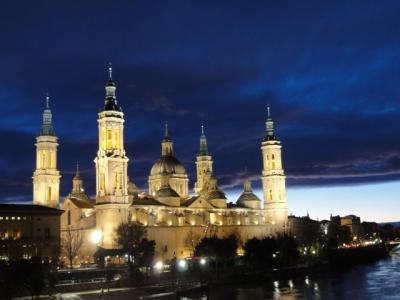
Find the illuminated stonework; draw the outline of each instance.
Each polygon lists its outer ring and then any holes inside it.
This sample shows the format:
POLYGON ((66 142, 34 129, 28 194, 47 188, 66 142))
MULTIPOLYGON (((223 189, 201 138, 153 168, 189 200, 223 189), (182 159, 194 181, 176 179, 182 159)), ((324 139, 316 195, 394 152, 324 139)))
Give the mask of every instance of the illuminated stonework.
MULTIPOLYGON (((124 116, 116 101, 115 92, 115 85, 111 78, 110 69, 110 79, 106 87, 106 98, 105 105, 98 118, 99 132, 99 147, 95 161, 96 167, 96 200, 90 200, 82 191, 82 182, 78 173, 74 178, 72 192, 65 200, 63 206, 62 228, 73 226, 84 231, 87 237, 92 231, 101 232, 101 241, 96 245, 105 248, 117 248, 115 241, 115 230, 119 224, 129 219, 145 227, 149 238, 155 240, 156 244, 155 252, 156 258, 167 259, 185 257, 193 255, 193 250, 187 241, 189 236, 200 238, 212 236, 225 237, 234 233, 239 239, 241 244, 254 237, 260 238, 281 233, 286 229, 287 217, 287 205, 285 191, 285 177, 281 161, 281 146, 279 140, 274 136, 272 119, 268 116, 266 137, 262 143, 263 171, 262 176, 264 203, 253 193, 250 180, 245 179, 243 192, 235 203, 229 203, 225 194, 218 185, 218 181, 213 171, 213 159, 208 149, 203 127, 200 137, 200 148, 196 158, 197 179, 194 187, 195 195, 190 195, 188 190, 189 182, 185 167, 174 155, 173 144, 166 125, 164 137, 161 144, 161 158, 155 162, 150 171, 148 179, 148 191, 140 191, 134 183, 129 181, 127 174, 128 160, 124 148, 124 116)), ((93 245, 82 250, 82 257, 91 256, 96 249, 93 245)))
POLYGON ((264 200, 265 217, 271 225, 274 232, 281 233, 285 231, 287 225, 288 207, 286 197, 285 176, 282 164, 281 151, 281 144, 277 137, 274 135, 273 121, 270 115, 268 107, 268 117, 266 123, 266 135, 261 147, 263 159, 263 165, 262 180, 264 200))
POLYGON ((36 139, 36 169, 33 175, 33 203, 35 204, 58 208, 59 206, 59 196, 60 174, 57 168, 57 155, 58 139, 55 135, 52 125, 52 115, 49 106, 49 97, 46 97, 46 107, 43 114, 43 122, 40 134, 36 139))

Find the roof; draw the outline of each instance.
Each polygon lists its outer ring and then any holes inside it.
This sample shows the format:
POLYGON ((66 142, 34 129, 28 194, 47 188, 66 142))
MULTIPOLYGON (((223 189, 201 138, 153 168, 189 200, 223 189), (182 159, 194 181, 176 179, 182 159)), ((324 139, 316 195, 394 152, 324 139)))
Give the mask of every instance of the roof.
POLYGON ((244 202, 249 201, 262 201, 252 192, 243 192, 240 196, 237 201, 237 205, 238 203, 239 205, 244 202))
POLYGON ((177 174, 186 175, 186 171, 183 165, 181 164, 179 160, 172 156, 162 156, 160 159, 155 162, 151 169, 150 174, 151 175, 172 174, 177 174))
POLYGON ((0 213, 9 212, 18 212, 30 214, 29 213, 39 214, 43 213, 46 214, 50 213, 51 214, 60 214, 64 211, 63 210, 56 208, 33 204, 0 204, 0 213))
POLYGON ((170 197, 180 197, 178 193, 168 185, 166 186, 162 186, 155 194, 155 198, 170 197))
POLYGON ((226 197, 224 193, 225 192, 223 192, 219 190, 215 190, 213 191, 209 191, 206 195, 207 200, 220 199, 226 199, 226 197))
POLYGON ((94 203, 90 200, 85 200, 72 197, 68 199, 73 203, 73 204, 79 208, 86 208, 90 209, 94 208, 94 203))
POLYGON ((149 197, 144 197, 146 198, 134 198, 132 204, 133 205, 155 205, 159 206, 161 205, 165 206, 165 204, 161 204, 161 203, 154 199, 149 197))
POLYGON ((116 111, 120 112, 121 110, 119 106, 117 105, 116 101, 112 98, 107 98, 107 99, 104 106, 103 111, 116 111))

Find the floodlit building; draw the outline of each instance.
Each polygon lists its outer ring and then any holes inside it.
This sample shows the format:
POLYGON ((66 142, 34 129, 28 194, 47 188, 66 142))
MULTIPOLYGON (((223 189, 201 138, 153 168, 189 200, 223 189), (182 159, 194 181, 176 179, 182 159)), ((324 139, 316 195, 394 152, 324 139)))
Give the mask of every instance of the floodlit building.
MULTIPOLYGON (((112 70, 110 66, 104 105, 98 114, 98 151, 94 160, 96 171, 96 199, 90 199, 85 193, 82 180, 78 169, 73 181, 72 192, 63 200, 62 232, 69 230, 81 230, 85 236, 85 243, 77 257, 84 260, 95 252, 97 246, 107 249, 119 248, 115 241, 115 230, 120 223, 129 220, 146 227, 148 238, 156 241, 156 257, 166 259, 189 256, 193 252, 187 242, 188 236, 196 236, 200 239, 206 236, 224 237, 235 233, 243 242, 254 237, 260 238, 285 232, 287 228, 287 205, 284 173, 281 154, 281 143, 275 134, 273 121, 268 107, 265 137, 261 144, 263 167, 262 173, 263 201, 254 194, 249 180, 245 179, 243 192, 234 204, 229 204, 225 194, 218 185, 217 177, 213 170, 213 159, 207 145, 207 139, 203 126, 201 127, 200 146, 195 160, 196 168, 196 181, 193 188, 194 194, 190 195, 188 175, 184 166, 174 154, 174 143, 166 123, 164 136, 161 142, 161 156, 151 168, 148 180, 148 191, 140 191, 128 177, 128 165, 129 159, 124 146, 124 131, 130 129, 124 127, 124 114, 117 100, 116 93, 116 85, 112 77, 112 70), (101 232, 101 238, 96 245, 90 244, 90 235, 94 232, 101 232)), ((59 180, 60 176, 55 164, 56 158, 57 141, 52 130, 46 130, 46 140, 42 146, 37 141, 39 172, 35 170, 34 179, 35 191, 44 196, 44 205, 55 206, 54 197, 58 192, 59 180), (40 161, 40 157, 44 157, 44 164, 40 161), (46 161, 50 156, 50 164, 46 161)))
POLYGON ((60 218, 62 211, 56 208, 46 206, 27 204, 0 204, 0 259, 5 260, 29 259, 34 256, 46 257, 50 260, 57 260, 59 256, 60 240, 60 218))

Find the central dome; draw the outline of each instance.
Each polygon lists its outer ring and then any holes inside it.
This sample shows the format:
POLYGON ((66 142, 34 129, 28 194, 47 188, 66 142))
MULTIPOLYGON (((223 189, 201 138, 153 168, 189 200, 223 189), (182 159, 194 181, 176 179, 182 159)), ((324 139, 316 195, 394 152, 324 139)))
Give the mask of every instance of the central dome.
POLYGON ((184 167, 175 157, 171 156, 163 156, 163 157, 155 162, 151 169, 150 174, 151 176, 167 174, 173 174, 186 175, 186 171, 184 167))

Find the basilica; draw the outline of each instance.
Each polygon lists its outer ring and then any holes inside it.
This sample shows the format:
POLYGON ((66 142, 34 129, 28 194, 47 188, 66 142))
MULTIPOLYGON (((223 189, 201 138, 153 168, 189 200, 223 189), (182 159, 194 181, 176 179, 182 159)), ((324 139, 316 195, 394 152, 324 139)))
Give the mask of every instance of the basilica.
MULTIPOLYGON (((173 140, 166 124, 164 136, 161 142, 161 156, 152 166, 148 176, 148 190, 141 191, 128 177, 129 159, 124 147, 124 129, 124 115, 116 99, 116 85, 112 77, 112 70, 110 66, 104 105, 98 114, 98 150, 94 160, 96 175, 96 190, 94 199, 88 196, 83 187, 83 180, 79 171, 79 165, 73 179, 71 192, 61 202, 61 234, 68 229, 79 230, 85 236, 83 244, 76 259, 80 261, 90 260, 98 247, 106 249, 116 249, 115 234, 116 227, 122 222, 130 220, 145 227, 148 239, 156 241, 155 256, 160 259, 182 258, 193 256, 193 241, 208 236, 224 237, 233 234, 237 235, 240 244, 253 237, 261 238, 286 232, 288 209, 285 186, 285 175, 282 165, 281 144, 274 131, 274 124, 269 111, 266 122, 265 135, 261 143, 263 201, 252 192, 251 182, 246 178, 243 183, 243 191, 239 198, 228 200, 218 184, 217 176, 213 170, 213 158, 208 148, 206 136, 202 125, 199 141, 199 150, 195 156, 196 174, 196 182, 191 186, 184 165, 175 157, 173 140), (95 232, 101 232, 101 239, 95 244, 90 241, 90 236, 95 232)), ((42 127, 39 135, 36 139, 36 169, 33 174, 33 204, 55 208, 60 208, 59 189, 61 176, 57 166, 57 156, 58 140, 52 125, 52 115, 47 97, 42 127)))

